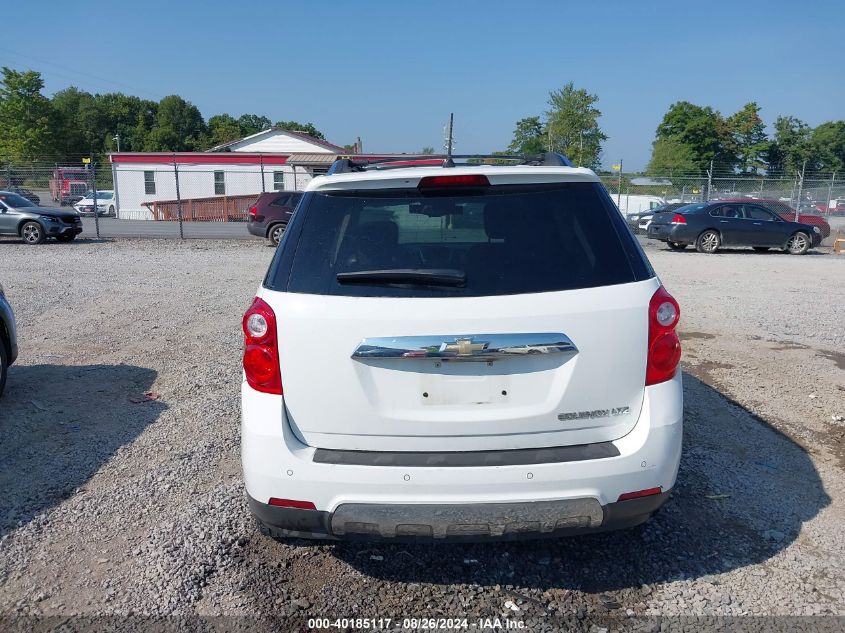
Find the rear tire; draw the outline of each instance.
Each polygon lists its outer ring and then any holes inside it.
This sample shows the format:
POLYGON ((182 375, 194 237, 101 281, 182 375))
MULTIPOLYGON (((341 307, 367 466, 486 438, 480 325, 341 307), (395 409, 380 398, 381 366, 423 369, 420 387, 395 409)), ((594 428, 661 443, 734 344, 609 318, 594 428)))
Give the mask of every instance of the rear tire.
POLYGON ((767 252, 770 248, 771 247, 766 247, 757 246, 753 247, 753 250, 759 252, 767 252))
POLYGON ((680 251, 686 249, 688 245, 669 241, 671 242, 667 242, 668 246, 672 250, 680 251))
POLYGON ((706 230, 700 234, 696 241, 696 250, 701 253, 712 254, 716 252, 721 244, 721 240, 717 231, 713 230, 706 230))
POLYGON ((267 237, 269 242, 274 246, 278 246, 279 243, 286 229, 286 224, 275 224, 269 229, 267 237))
POLYGON ((786 245, 786 251, 791 254, 796 255, 803 255, 809 250, 811 242, 810 241, 809 235, 801 231, 798 231, 789 238, 786 245))
POLYGON ((37 222, 34 221, 30 221, 23 224, 20 231, 20 234, 24 242, 29 245, 33 245, 42 244, 46 238, 43 227, 37 222))

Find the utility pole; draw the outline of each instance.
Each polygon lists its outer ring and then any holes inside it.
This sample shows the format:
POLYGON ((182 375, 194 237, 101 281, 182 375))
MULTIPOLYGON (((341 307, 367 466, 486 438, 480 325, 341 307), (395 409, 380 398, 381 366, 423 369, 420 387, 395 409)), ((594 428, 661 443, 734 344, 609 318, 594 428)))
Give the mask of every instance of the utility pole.
POLYGON ((801 198, 806 165, 806 158, 802 164, 802 168, 799 179, 798 192, 796 204, 795 215, 794 221, 798 222, 800 210, 801 198))
POLYGON ((118 133, 114 135, 113 138, 116 142, 117 146, 117 152, 120 153, 120 137, 119 133, 118 133))

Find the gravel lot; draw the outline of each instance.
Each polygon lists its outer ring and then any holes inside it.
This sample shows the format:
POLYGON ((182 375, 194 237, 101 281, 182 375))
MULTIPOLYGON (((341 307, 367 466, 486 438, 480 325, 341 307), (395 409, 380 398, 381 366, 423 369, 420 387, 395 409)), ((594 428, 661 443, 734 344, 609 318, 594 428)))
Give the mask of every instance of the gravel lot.
POLYGON ((439 546, 279 543, 259 535, 247 511, 240 475, 239 448, 240 319, 273 253, 262 242, 141 240, 91 241, 30 247, 0 239, 0 276, 20 323, 21 359, 11 370, 0 415, 0 615, 227 615, 296 617, 295 623, 274 630, 304 630, 305 617, 507 616, 531 630, 554 630, 562 616, 622 619, 635 615, 845 615, 845 424, 838 416, 845 416, 845 257, 823 251, 802 257, 737 251, 712 256, 670 252, 649 243, 645 249, 665 284, 681 303, 686 397, 685 451, 673 500, 647 526, 624 532, 552 541, 439 546), (136 403, 153 390, 160 398, 136 403))

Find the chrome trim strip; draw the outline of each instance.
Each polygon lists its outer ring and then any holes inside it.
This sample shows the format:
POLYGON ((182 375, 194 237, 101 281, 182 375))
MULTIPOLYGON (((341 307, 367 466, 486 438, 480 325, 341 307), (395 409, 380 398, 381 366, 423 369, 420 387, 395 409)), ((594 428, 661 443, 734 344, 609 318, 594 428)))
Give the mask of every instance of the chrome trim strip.
POLYGON ((386 337, 364 338, 351 355, 352 359, 399 359, 406 360, 431 359, 445 361, 470 361, 483 362, 536 354, 577 354, 578 350, 572 341, 562 333, 502 333, 498 334, 474 334, 453 336, 443 335, 386 337))
POLYGON ((573 462, 618 457, 620 453, 617 447, 611 442, 601 442, 593 444, 538 448, 457 452, 387 452, 342 450, 317 448, 312 459, 316 463, 394 467, 480 467, 522 465, 573 462))

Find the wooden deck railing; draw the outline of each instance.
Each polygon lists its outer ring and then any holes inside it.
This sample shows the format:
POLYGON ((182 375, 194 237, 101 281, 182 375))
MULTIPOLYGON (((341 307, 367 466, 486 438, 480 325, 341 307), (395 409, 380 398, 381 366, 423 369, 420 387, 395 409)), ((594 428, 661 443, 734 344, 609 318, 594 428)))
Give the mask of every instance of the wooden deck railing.
MULTIPOLYGON (((242 222, 247 220, 248 210, 256 200, 258 193, 248 195, 218 196, 211 197, 186 199, 181 200, 183 221, 222 222, 242 222)), ((165 200, 142 203, 151 211, 154 220, 161 221, 171 221, 178 220, 178 201, 174 200, 165 200)))

